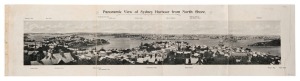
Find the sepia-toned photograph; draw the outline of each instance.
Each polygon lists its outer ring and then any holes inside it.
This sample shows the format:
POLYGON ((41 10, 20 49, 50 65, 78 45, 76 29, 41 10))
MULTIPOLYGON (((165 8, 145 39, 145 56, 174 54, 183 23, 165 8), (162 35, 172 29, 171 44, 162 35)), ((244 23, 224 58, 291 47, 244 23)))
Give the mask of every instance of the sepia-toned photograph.
POLYGON ((229 23, 216 21, 164 21, 160 23, 157 21, 24 21, 24 65, 279 65, 281 61, 280 46, 280 21, 230 21, 229 23), (81 31, 83 29, 92 28, 96 27, 95 32, 81 31), (156 28, 160 28, 160 30, 154 29, 156 28), (248 28, 254 28, 249 30, 248 28))
POLYGON ((282 76, 291 76, 295 75, 295 19, 294 5, 5 5, 5 74, 11 76, 25 75, 28 76, 65 76, 69 75, 86 76, 186 76, 237 76, 250 75, 261 76, 265 75, 282 76))

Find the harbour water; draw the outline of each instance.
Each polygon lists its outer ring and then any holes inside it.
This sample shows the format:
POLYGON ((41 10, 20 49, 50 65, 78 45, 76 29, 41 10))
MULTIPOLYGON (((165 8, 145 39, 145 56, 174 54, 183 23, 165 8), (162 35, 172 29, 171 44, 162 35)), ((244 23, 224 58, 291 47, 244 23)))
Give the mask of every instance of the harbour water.
MULTIPOLYGON (((140 40, 128 38, 115 38, 112 36, 104 36, 100 37, 96 37, 99 38, 109 40, 110 44, 102 45, 98 45, 94 47, 90 47, 92 48, 101 49, 99 48, 110 49, 128 49, 137 47, 142 43, 150 43, 158 41, 183 41, 187 42, 191 45, 202 45, 213 46, 217 46, 221 40, 222 39, 217 39, 203 38, 199 40, 140 40)), ((273 55, 281 56, 280 55, 280 46, 249 46, 247 45, 255 43, 257 42, 261 42, 265 40, 261 40, 253 39, 251 40, 239 40, 236 42, 224 42, 225 45, 235 47, 240 47, 249 48, 253 50, 254 51, 263 52, 268 53, 269 52, 273 55)))
MULTIPOLYGON (((160 41, 183 41, 187 42, 191 45, 202 45, 213 46, 217 46, 222 39, 218 39, 202 38, 198 40, 143 40, 128 38, 116 38, 113 36, 103 36, 97 37, 93 35, 79 35, 79 36, 90 39, 104 39, 109 41, 110 43, 110 44, 91 46, 93 47, 87 47, 87 49, 92 49, 96 47, 96 49, 102 49, 100 48, 109 49, 129 49, 137 47, 142 43, 150 43, 160 41)), ((258 42, 262 42, 265 40, 261 39, 251 39, 247 40, 239 40, 236 42, 224 42, 225 45, 235 47, 240 47, 249 48, 253 50, 254 51, 263 52, 268 53, 268 52, 272 55, 281 56, 280 47, 281 46, 249 46, 247 45, 252 44, 258 42)), ((42 38, 46 36, 50 37, 55 36, 66 36, 69 34, 56 35, 52 35, 46 34, 48 35, 39 34, 35 34, 37 35, 33 35, 29 36, 32 37, 36 40, 38 41, 42 41, 42 38)))

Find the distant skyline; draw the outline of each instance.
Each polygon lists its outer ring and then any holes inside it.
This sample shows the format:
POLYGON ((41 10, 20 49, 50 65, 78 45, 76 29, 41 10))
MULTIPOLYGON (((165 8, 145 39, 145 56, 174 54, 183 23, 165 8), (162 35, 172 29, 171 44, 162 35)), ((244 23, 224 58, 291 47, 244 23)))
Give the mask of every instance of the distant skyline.
POLYGON ((113 33, 136 33, 157 34, 226 34, 249 35, 280 35, 280 22, 278 21, 229 21, 231 22, 223 21, 25 21, 24 24, 24 32, 27 33, 74 33, 78 32, 113 33))

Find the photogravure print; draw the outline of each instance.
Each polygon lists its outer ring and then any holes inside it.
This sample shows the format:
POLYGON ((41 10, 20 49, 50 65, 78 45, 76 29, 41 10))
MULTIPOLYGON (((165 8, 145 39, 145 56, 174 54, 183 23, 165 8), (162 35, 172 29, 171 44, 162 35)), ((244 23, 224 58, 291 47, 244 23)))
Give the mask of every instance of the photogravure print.
POLYGON ((140 5, 138 6, 130 5, 31 5, 7 5, 5 13, 6 20, 6 30, 5 28, 6 42, 6 55, 5 75, 39 75, 43 76, 54 75, 90 75, 94 76, 121 75, 133 76, 142 75, 149 76, 158 75, 165 76, 172 75, 181 76, 236 75, 281 75, 288 76, 295 75, 294 20, 294 5, 180 5, 140 5))
POLYGON ((227 22, 207 21, 161 21, 165 24, 157 24, 157 21, 25 21, 25 32, 29 31, 28 33, 24 33, 24 65, 214 65, 234 65, 238 64, 251 65, 276 65, 280 64, 280 25, 280 21, 237 21, 229 22, 229 31, 219 26, 223 26, 227 22), (83 32, 79 30, 90 27, 88 26, 99 26, 100 30, 104 31, 106 30, 112 32, 83 32), (176 28, 178 29, 169 29, 161 31, 160 34, 151 33, 152 25, 157 25, 161 27, 176 28), (249 28, 254 26, 253 30, 245 30, 245 28, 249 28), (131 27, 136 26, 143 28, 142 29, 131 27), (145 29, 148 31, 138 32, 145 29), (211 31, 220 31, 218 32, 214 32, 208 33, 211 31), (106 27, 102 27, 103 23, 106 27), (199 32, 204 34, 196 34, 199 32), (41 33, 43 32, 50 32, 48 33, 41 33), (116 25, 113 27, 109 26, 116 25))

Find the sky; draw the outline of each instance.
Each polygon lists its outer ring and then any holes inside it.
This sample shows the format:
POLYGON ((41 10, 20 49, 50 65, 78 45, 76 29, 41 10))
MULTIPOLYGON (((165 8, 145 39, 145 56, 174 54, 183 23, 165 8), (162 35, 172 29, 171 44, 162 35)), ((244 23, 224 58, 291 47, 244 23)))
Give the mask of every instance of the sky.
POLYGON ((229 21, 231 22, 223 21, 25 21, 24 28, 24 32, 27 33, 66 33, 81 32, 85 32, 120 33, 139 33, 162 34, 226 34, 230 33, 231 34, 254 35, 280 35, 280 22, 278 21, 229 21))

